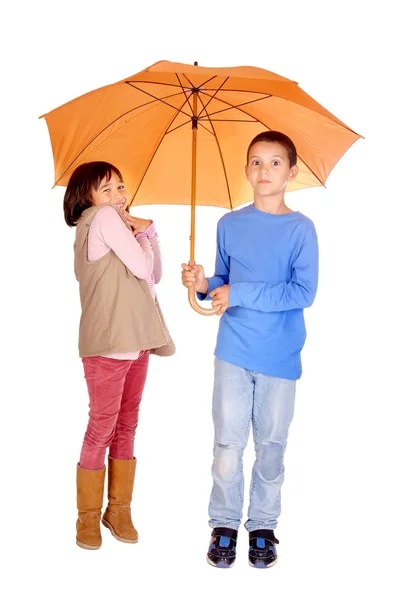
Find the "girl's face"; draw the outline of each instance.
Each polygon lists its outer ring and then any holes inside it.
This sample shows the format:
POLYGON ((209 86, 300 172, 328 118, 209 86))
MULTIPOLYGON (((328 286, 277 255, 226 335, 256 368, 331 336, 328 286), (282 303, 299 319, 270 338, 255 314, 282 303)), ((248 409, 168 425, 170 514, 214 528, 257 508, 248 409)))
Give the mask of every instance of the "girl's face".
POLYGON ((250 149, 248 165, 246 167, 246 176, 256 193, 261 196, 272 196, 280 193, 285 189, 288 182, 293 180, 297 174, 297 166, 290 167, 289 162, 288 154, 285 148, 276 142, 258 142, 250 149))
POLYGON ((104 204, 112 204, 123 210, 127 207, 128 201, 127 193, 124 184, 113 171, 111 177, 108 181, 105 177, 101 182, 97 190, 92 187, 91 193, 92 201, 94 206, 98 206, 104 204))

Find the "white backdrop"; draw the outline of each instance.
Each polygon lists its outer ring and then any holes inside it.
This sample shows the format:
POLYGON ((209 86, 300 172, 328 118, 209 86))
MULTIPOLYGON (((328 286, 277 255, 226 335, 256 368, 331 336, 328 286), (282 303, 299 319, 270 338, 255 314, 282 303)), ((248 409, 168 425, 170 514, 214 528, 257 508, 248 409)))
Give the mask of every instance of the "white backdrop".
MULTIPOLYGON (((397 203, 396 185, 397 123, 392 89, 398 47, 387 0, 371 5, 357 1, 321 3, 312 1, 243 3, 221 2, 73 2, 65 3, 24 2, 5 8, 1 44, 3 81, 1 130, 3 201, 1 228, 2 260, 2 469, 2 534, 5 598, 150 598, 162 595, 175 598, 241 598, 250 596, 318 599, 364 597, 396 598, 396 449, 397 391, 395 379, 397 355, 396 245, 397 203), (179 352, 172 359, 152 357, 136 441, 137 473, 132 512, 141 540, 135 547, 118 543, 105 529, 100 552, 84 552, 75 545, 75 467, 87 421, 88 401, 77 345, 79 311, 78 288, 73 276, 73 231, 64 224, 62 209, 64 188, 52 189, 54 167, 46 124, 38 116, 85 92, 119 80, 163 59, 209 66, 259 66, 298 81, 303 89, 364 137, 347 152, 328 179, 327 187, 288 194, 287 203, 314 219, 320 242, 320 283, 315 304, 306 313, 308 336, 303 356, 304 374, 298 386, 296 410, 288 444, 280 523, 276 534, 281 539, 279 564, 267 573, 248 567, 246 532, 241 528, 235 569, 221 573, 204 562, 208 541, 207 506, 211 483, 212 436, 211 405, 213 356, 218 320, 193 313, 180 282, 180 265, 189 255, 189 208, 152 206, 133 213, 155 219, 163 251, 164 277, 157 291, 179 352)), ((196 257, 211 275, 214 263, 216 222, 225 212, 214 208, 198 208, 196 257)), ((245 457, 245 476, 248 484, 253 456, 251 439, 245 457)))

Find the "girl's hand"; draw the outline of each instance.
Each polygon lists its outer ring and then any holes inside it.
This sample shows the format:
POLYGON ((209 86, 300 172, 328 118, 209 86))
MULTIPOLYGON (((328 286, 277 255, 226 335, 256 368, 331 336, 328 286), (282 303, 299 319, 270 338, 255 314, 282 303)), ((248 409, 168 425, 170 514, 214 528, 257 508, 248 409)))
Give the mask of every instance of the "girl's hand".
POLYGON ((125 211, 126 212, 125 217, 126 222, 132 227, 134 236, 135 236, 139 233, 144 233, 151 224, 152 224, 152 220, 137 218, 139 217, 134 217, 130 215, 125 211))

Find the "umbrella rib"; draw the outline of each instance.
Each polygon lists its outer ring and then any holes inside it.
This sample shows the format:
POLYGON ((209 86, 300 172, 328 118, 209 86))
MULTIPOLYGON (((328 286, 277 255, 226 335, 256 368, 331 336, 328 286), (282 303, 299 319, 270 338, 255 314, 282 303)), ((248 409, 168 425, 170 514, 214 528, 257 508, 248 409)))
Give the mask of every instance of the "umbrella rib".
POLYGON ((143 84, 161 85, 165 86, 172 87, 180 88, 182 86, 174 84, 162 82, 152 81, 130 80, 126 80, 125 83, 130 84, 138 83, 143 84))
MULTIPOLYGON (((139 80, 125 80, 125 83, 136 83, 145 84, 160 85, 172 87, 177 87, 177 88, 181 87, 185 89, 183 85, 179 79, 179 84, 168 83, 164 82, 153 81, 139 80)), ((216 78, 218 76, 213 76, 209 78, 209 79, 202 83, 198 87, 205 85, 210 81, 216 78)), ((186 76, 187 75, 183 74, 189 83, 191 87, 195 87, 192 83, 186 76)), ((178 77, 177 73, 175 73, 177 76, 178 77)))
MULTIPOLYGON (((315 114, 323 116, 328 119, 336 123, 342 127, 358 136, 363 137, 355 131, 339 120, 336 116, 331 113, 329 115, 325 115, 321 112, 317 111, 315 108, 311 108, 300 102, 293 101, 289 98, 283 96, 275 95, 270 94, 270 95, 266 97, 273 97, 278 98, 287 102, 292 102, 306 109, 315 113, 315 114)), ((259 92, 253 92, 249 90, 238 90, 229 89, 224 91, 242 93, 261 93, 259 92)), ((321 106, 324 110, 328 110, 325 107, 321 106)), ((225 101, 218 98, 221 102, 225 102, 225 101)), ((208 89, 209 92, 213 91, 212 89, 208 89)), ((305 92, 300 88, 299 88, 301 92, 305 92)), ((313 98, 309 97, 314 101, 317 102, 313 98)), ((294 83, 298 86, 297 82, 292 82, 294 83)))
MULTIPOLYGON (((209 121, 213 131, 213 134, 215 138, 217 145, 223 169, 226 184, 230 205, 232 211, 234 209, 233 208, 231 196, 226 169, 225 163, 223 157, 219 141, 217 134, 210 118, 209 117, 209 121)), ((203 102, 201 98, 199 97, 200 102, 201 102, 206 114, 208 114, 203 102)))
MULTIPOLYGON (((200 88, 210 81, 216 78, 218 76, 213 76, 204 82, 203 82, 198 86, 194 86, 193 84, 187 76, 183 73, 181 74, 184 76, 191 86, 191 92, 199 90, 200 88)), ((179 82, 181 87, 184 91, 185 94, 185 89, 183 86, 177 73, 175 73, 176 76, 179 82)), ((192 111, 192 115, 195 116, 193 113, 193 109, 190 104, 190 107, 192 111)), ((226 81, 229 78, 227 77, 226 81)))
POLYGON ((189 106, 191 110, 193 116, 193 110, 189 102, 189 99, 186 92, 185 88, 183 86, 177 73, 175 73, 176 76, 182 90, 183 91, 189 106))
POLYGON ((206 105, 202 102, 203 107, 198 116, 198 119, 204 110, 206 113, 207 114, 206 108, 212 100, 225 84, 228 81, 229 77, 226 77, 226 78, 221 84, 217 90, 215 91, 213 95, 206 104, 206 105))
POLYGON ((204 124, 203 126, 203 121, 201 120, 202 121, 198 121, 198 124, 209 133, 214 136, 214 131, 209 130, 204 124))
POLYGON ((185 77, 185 78, 188 82, 191 87, 191 88, 195 88, 195 87, 189 79, 184 73, 181 73, 182 76, 185 77))
POLYGON ((191 118, 190 120, 183 123, 177 126, 172 129, 168 128, 166 132, 166 134, 167 134, 171 133, 184 126, 192 123, 191 118))
MULTIPOLYGON (((129 83, 130 86, 147 95, 164 104, 168 106, 174 110, 176 110, 176 107, 164 101, 164 99, 155 96, 146 91, 141 89, 133 84, 129 83)), ((182 112, 186 116, 190 118, 190 115, 179 109, 179 112, 182 112)), ((180 94, 175 94, 178 95, 180 94)))
MULTIPOLYGON (((258 98, 236 105, 231 105, 231 107, 225 108, 208 114, 211 116, 236 108, 260 101, 272 97, 272 95, 267 95, 265 96, 260 97, 262 98, 258 98)), ((220 101, 220 102, 224 102, 222 99, 218 98, 216 99, 220 101)))
MULTIPOLYGON (((170 127, 180 113, 182 109, 178 109, 176 113, 172 118, 164 132, 149 161, 145 170, 137 187, 130 203, 130 207, 132 205, 137 194, 150 167, 160 146, 169 130, 170 127)), ((190 100, 187 97, 182 106, 190 100)))
MULTIPOLYGON (((205 85, 209 82, 217 77, 216 75, 211 77, 207 80, 206 80, 198 86, 197 87, 199 88, 205 85)), ((229 78, 228 76, 227 79, 229 78)))
POLYGON ((244 123, 253 123, 258 122, 255 118, 249 119, 210 119, 211 114, 209 117, 209 119, 201 118, 201 121, 205 121, 210 120, 214 122, 225 122, 244 123))
MULTIPOLYGON (((177 85, 169 83, 161 82, 145 81, 137 80, 136 83, 140 83, 157 85, 161 85, 173 87, 181 87, 177 85)), ((270 94, 270 95, 238 105, 235 107, 232 104, 231 107, 238 108, 237 107, 271 97, 274 95, 270 94)), ((249 91, 251 90, 234 89, 225 90, 229 92, 246 93, 254 93, 249 91)), ((340 125, 352 133, 361 137, 363 137, 355 131, 343 123, 339 122, 340 125)), ((299 104, 302 106, 318 114, 323 114, 313 109, 308 107, 303 104, 299 104)), ((209 81, 217 77, 215 75, 208 80, 200 85, 203 85, 209 81)), ((194 87, 191 81, 184 75, 184 76, 192 87, 194 87)), ((277 96, 279 97, 289 102, 289 99, 281 96, 277 96)), ((209 92, 218 91, 213 89, 209 88, 208 89, 209 92)), ((325 115, 326 118, 333 120, 334 119, 325 115)), ((131 83, 128 79, 125 83, 131 83)), ((218 98, 221 102, 225 102, 224 101, 218 98)), ((204 93, 202 89, 200 93, 204 93)), ((292 82, 297 85, 297 82, 292 82)), ((229 110, 228 108, 223 110, 229 110)), ((261 92, 254 92, 259 93, 261 92)))
MULTIPOLYGON (((127 115, 139 109, 154 103, 157 100, 151 100, 140 105, 120 115, 116 118, 99 132, 98 132, 96 136, 90 140, 63 172, 54 184, 55 187, 58 183, 64 176, 71 167, 95 140, 105 131, 115 123, 122 118, 127 115)), ((178 96, 182 92, 179 92, 166 97, 168 98, 178 96)))
MULTIPOLYGON (((252 118, 257 122, 261 124, 269 130, 271 129, 264 123, 260 120, 247 113, 243 110, 240 107, 231 105, 226 101, 218 98, 219 101, 224 103, 236 109, 246 115, 252 118)), ((319 176, 314 173, 314 172, 304 160, 299 156, 300 159, 303 163, 309 170, 314 176, 321 185, 325 185, 324 184, 319 177, 319 176)), ((202 92, 205 95, 209 95, 204 92, 202 92)))
POLYGON ((188 82, 192 89, 197 89, 202 86, 207 84, 210 81, 218 77, 218 75, 214 75, 200 84, 196 86, 192 83, 192 81, 184 74, 186 73, 182 73, 182 74, 188 82))

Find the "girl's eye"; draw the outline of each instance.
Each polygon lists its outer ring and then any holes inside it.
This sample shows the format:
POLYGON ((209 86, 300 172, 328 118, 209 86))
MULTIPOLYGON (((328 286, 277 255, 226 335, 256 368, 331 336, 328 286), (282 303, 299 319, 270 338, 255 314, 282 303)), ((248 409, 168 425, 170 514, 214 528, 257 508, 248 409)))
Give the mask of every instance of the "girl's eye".
POLYGON ((124 184, 120 184, 122 185, 119 185, 119 189, 124 189, 125 185, 124 187, 124 184))
POLYGON ((107 188, 102 191, 104 192, 109 192, 110 190, 110 188, 107 188))

